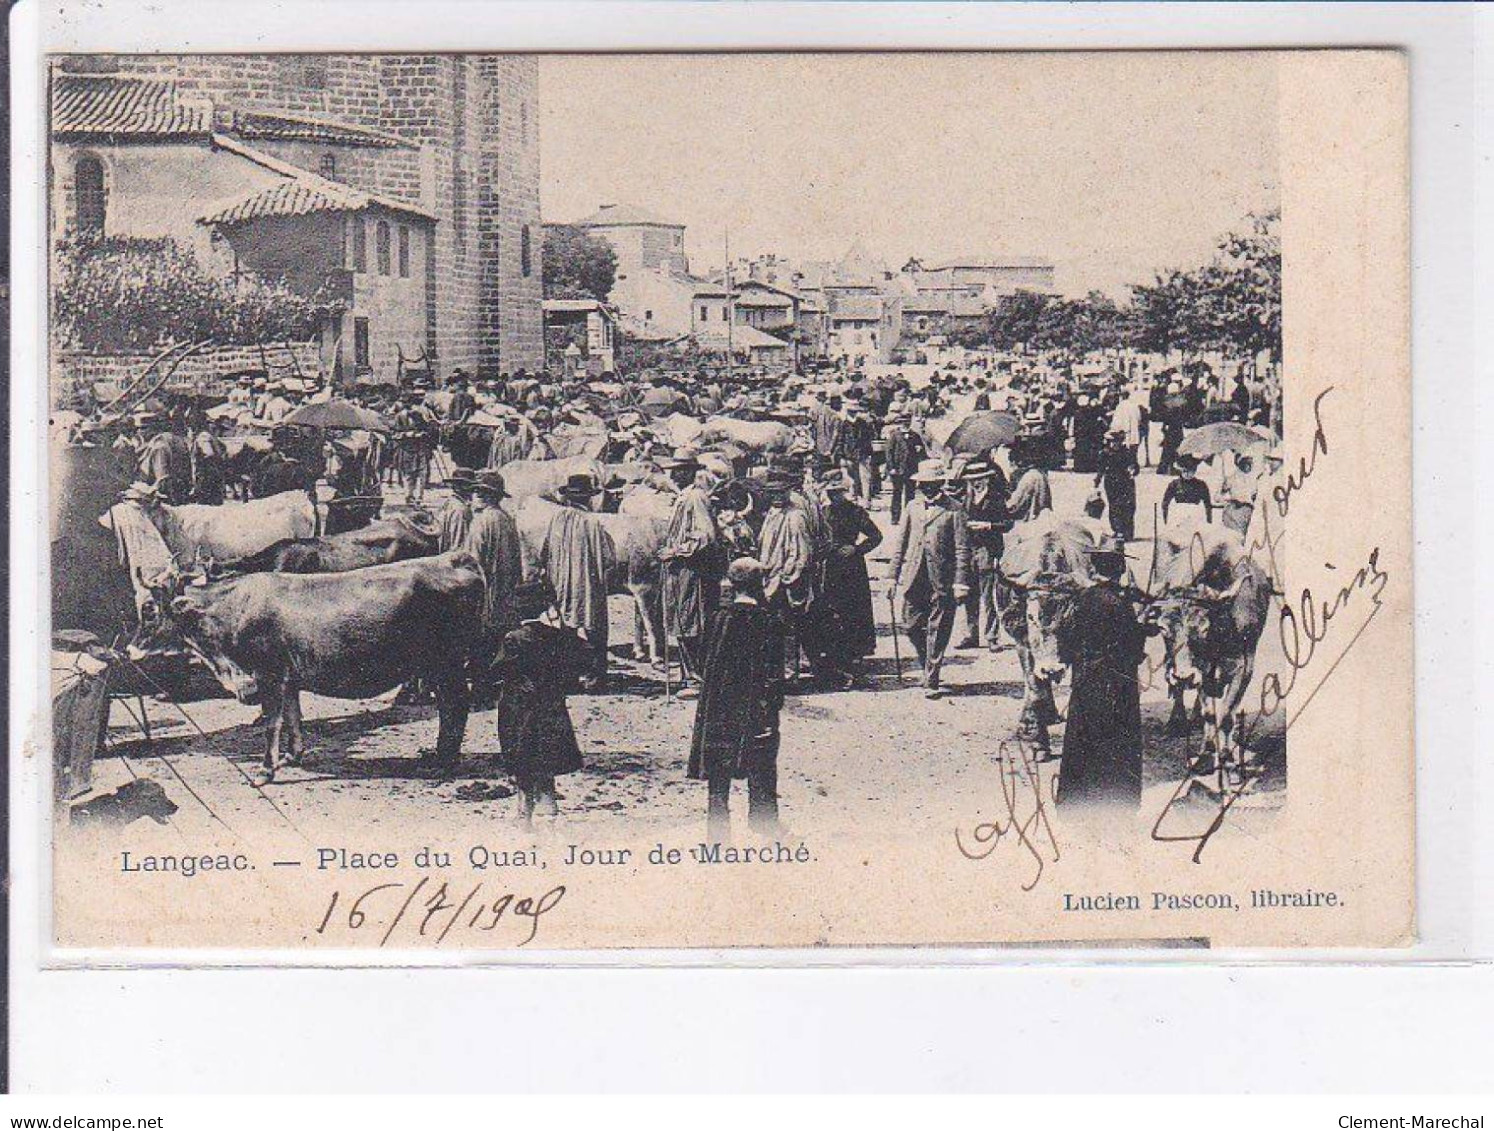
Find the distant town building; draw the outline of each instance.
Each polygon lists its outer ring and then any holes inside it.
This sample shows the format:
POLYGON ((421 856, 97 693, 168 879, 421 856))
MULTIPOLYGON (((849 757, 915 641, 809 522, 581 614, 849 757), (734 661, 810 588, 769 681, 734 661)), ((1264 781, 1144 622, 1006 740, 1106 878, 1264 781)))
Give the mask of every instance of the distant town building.
POLYGON ((445 377, 458 366, 483 377, 542 367, 544 355, 540 249, 537 63, 531 55, 109 55, 65 57, 55 64, 52 84, 51 233, 56 240, 88 235, 167 236, 196 251, 210 269, 256 272, 308 292, 322 287, 345 300, 346 314, 320 334, 325 371, 340 379, 395 379, 415 369, 445 377))
POLYGON ((685 225, 667 220, 632 205, 620 204, 603 204, 595 212, 572 225, 607 241, 616 253, 619 278, 636 272, 661 270, 682 275, 690 273, 684 243, 685 225))

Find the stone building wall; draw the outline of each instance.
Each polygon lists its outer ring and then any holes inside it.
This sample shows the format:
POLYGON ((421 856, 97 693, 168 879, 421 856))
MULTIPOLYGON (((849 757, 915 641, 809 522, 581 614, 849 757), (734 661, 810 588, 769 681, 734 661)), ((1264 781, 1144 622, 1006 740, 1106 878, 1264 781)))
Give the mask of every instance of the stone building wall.
POLYGON ((484 376, 542 367, 544 351, 541 294, 537 59, 527 55, 368 55, 132 56, 94 57, 86 65, 89 70, 174 80, 183 94, 205 96, 221 108, 285 113, 376 129, 403 138, 412 148, 368 148, 294 141, 253 140, 250 145, 317 173, 324 150, 335 153, 336 180, 416 202, 437 216, 433 254, 427 257, 425 285, 428 299, 427 347, 442 378, 459 366, 484 376), (529 274, 522 272, 524 229, 530 229, 529 274))

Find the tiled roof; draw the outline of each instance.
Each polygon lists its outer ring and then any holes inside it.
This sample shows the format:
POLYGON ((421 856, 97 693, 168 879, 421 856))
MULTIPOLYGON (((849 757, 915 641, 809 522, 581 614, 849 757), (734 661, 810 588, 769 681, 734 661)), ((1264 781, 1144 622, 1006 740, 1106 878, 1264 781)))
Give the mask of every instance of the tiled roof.
POLYGON ((212 129, 212 108, 210 102, 182 98, 173 82, 102 75, 56 75, 52 93, 52 130, 55 135, 182 137, 205 137, 212 129))
POLYGON ((876 295, 836 294, 832 299, 829 313, 832 320, 878 321, 882 318, 882 299, 876 295))
MULTIPOLYGON (((789 349, 788 343, 753 327, 737 325, 733 327, 731 335, 731 345, 734 350, 767 348, 768 349, 789 349)), ((724 351, 727 345, 728 335, 724 329, 702 328, 694 332, 692 336, 699 347, 708 351, 724 351)))
POLYGON ((618 226, 632 226, 639 225, 683 228, 685 225, 666 220, 641 208, 625 204, 603 204, 595 213, 575 223, 581 227, 618 226))
POLYGON ((219 130, 252 140, 311 141, 335 144, 381 148, 414 147, 411 143, 394 135, 363 127, 299 117, 285 114, 235 110, 225 114, 218 124, 219 130))
POLYGON ((202 224, 213 226, 238 224, 269 217, 291 217, 329 211, 359 211, 372 206, 382 207, 428 219, 435 219, 429 213, 408 202, 367 192, 321 177, 258 152, 226 138, 215 136, 214 143, 280 174, 282 180, 219 205, 198 220, 202 224))

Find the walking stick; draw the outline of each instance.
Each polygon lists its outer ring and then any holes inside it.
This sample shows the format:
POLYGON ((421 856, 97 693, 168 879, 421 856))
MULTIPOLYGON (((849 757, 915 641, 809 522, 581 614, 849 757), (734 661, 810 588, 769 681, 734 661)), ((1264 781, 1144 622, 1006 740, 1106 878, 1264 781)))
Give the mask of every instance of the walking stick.
POLYGON ((900 653, 899 630, 895 602, 896 598, 895 587, 889 587, 888 594, 889 615, 892 632, 896 676, 899 684, 903 683, 903 678, 900 653))
POLYGON ((667 563, 660 561, 660 569, 661 631, 664 660, 664 678, 666 699, 672 699, 670 652, 669 647, 669 635, 667 623, 668 591, 667 563))

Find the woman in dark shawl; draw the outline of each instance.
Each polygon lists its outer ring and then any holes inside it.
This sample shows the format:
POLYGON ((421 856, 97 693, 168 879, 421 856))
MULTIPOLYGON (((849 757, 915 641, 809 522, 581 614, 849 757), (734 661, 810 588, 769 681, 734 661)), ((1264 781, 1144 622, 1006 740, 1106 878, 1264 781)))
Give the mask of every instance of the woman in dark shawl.
POLYGON ((848 498, 849 482, 841 471, 826 479, 824 489, 829 501, 825 512, 834 544, 825 566, 824 597, 837 623, 840 667, 847 668, 876 651, 876 628, 870 584, 864 559, 883 541, 883 536, 865 508, 848 498))
POLYGON ((1101 539, 1091 555, 1099 581, 1080 592, 1058 629, 1059 660, 1072 666, 1072 693, 1063 743, 1057 798, 1059 806, 1089 804, 1140 805, 1142 781, 1142 744, 1138 667, 1144 657, 1146 633, 1118 582, 1124 571, 1124 545, 1113 535, 1101 539))

